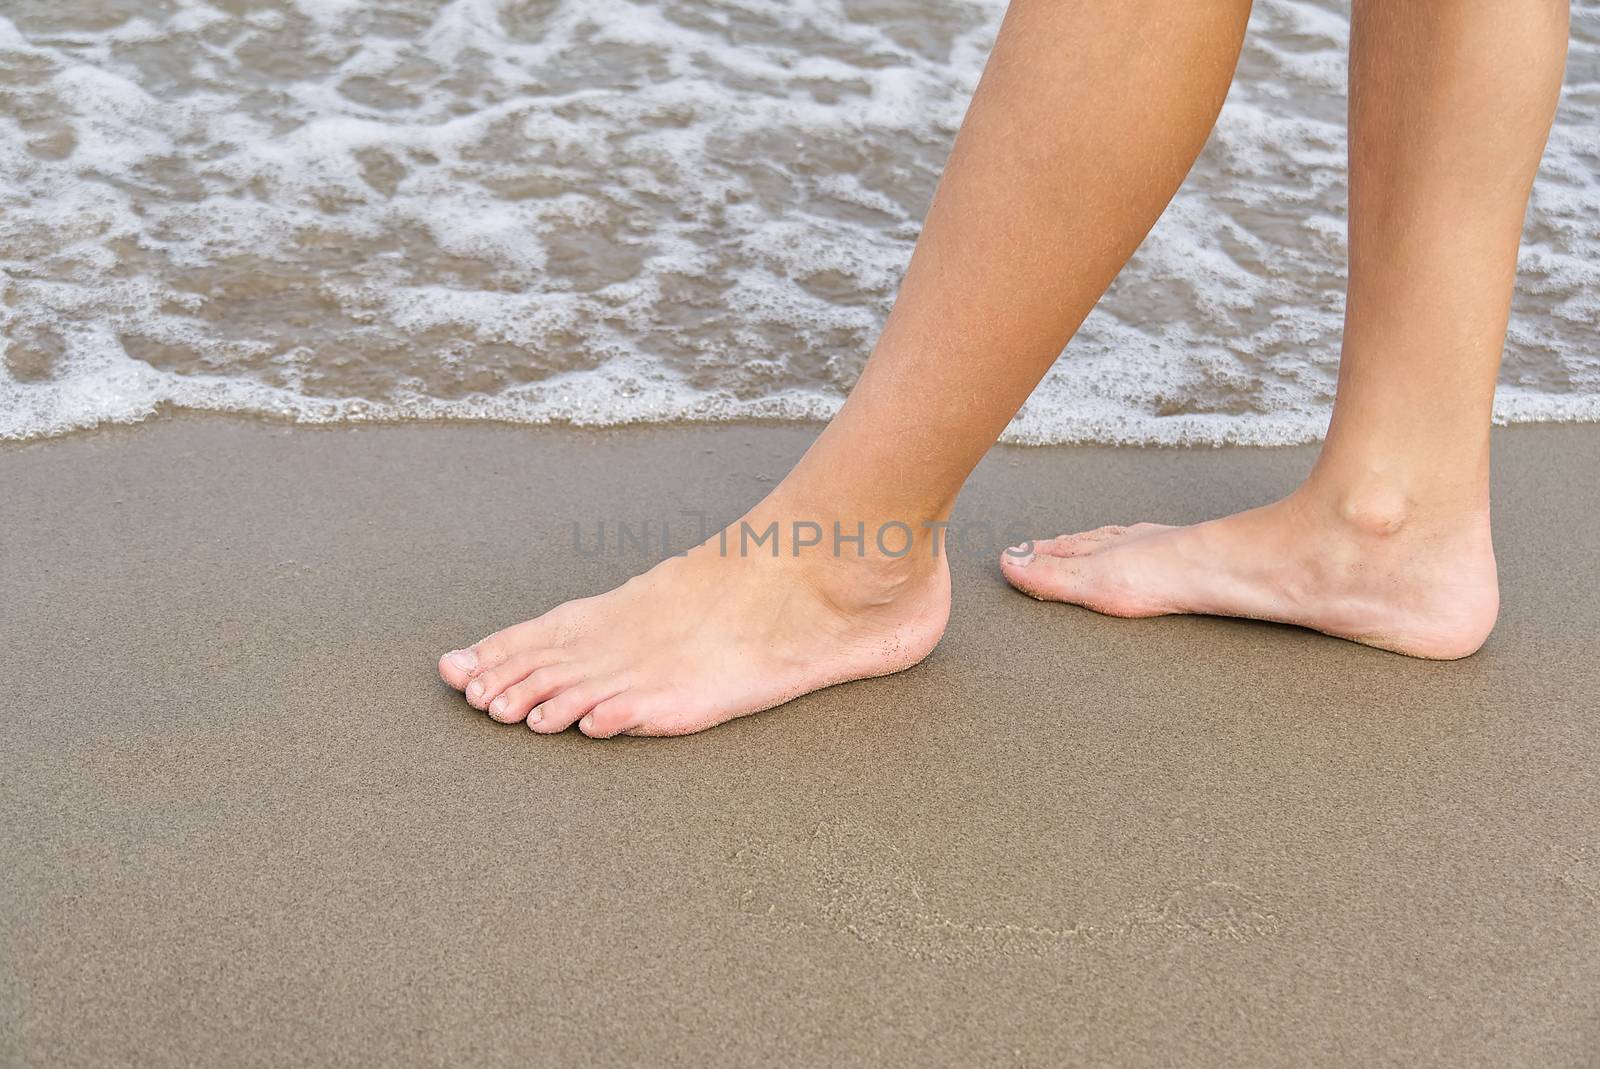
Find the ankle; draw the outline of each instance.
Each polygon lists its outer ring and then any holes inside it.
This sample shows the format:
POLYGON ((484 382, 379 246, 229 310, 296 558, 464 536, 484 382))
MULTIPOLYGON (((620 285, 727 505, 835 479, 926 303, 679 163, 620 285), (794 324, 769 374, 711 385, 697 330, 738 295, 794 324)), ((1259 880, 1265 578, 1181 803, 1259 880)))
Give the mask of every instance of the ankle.
POLYGON ((1361 537, 1391 540, 1416 524, 1417 514, 1416 503, 1406 494, 1394 488, 1365 486, 1344 489, 1334 494, 1327 504, 1337 526, 1361 537))
POLYGON ((1489 504, 1486 488, 1482 493, 1439 493, 1435 487, 1426 495, 1410 491, 1403 483, 1378 480, 1357 480, 1341 483, 1312 476, 1293 496, 1316 523, 1364 541, 1390 542, 1425 533, 1431 536, 1443 531, 1469 531, 1487 527, 1489 504))
POLYGON ((918 576, 937 571, 945 559, 945 514, 933 516, 920 508, 886 508, 879 504, 841 501, 831 496, 808 493, 786 480, 734 526, 770 527, 775 524, 779 532, 780 553, 808 563, 837 564, 857 570, 868 567, 891 575, 918 576))
POLYGON ((808 590, 842 615, 853 616, 881 609, 948 601, 949 589, 948 569, 942 543, 929 539, 927 531, 909 521, 838 519, 769 498, 706 542, 701 551, 715 558, 737 558, 784 574, 787 582, 808 590))
POLYGON ((803 582, 826 602, 842 612, 855 613, 914 605, 930 605, 948 601, 950 588, 948 568, 943 553, 933 557, 920 552, 896 558, 873 555, 832 557, 824 556, 798 562, 803 582))

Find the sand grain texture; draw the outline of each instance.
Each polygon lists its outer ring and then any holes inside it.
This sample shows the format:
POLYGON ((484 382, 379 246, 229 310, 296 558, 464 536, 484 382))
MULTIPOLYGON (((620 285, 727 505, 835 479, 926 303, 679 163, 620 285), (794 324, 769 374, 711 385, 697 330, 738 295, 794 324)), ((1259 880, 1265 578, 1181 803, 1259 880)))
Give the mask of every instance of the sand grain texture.
MULTIPOLYGON (((570 524, 738 511, 768 488, 811 437, 805 428, 735 426, 599 432, 455 425, 310 428, 187 416, 0 450, 0 678, 7 742, 0 750, 0 1062, 9 1065, 1282 1065, 1594 1066, 1600 1059, 1600 748, 1594 715, 1600 641, 1600 434, 1590 427, 1514 428, 1497 435, 1497 526, 1506 599, 1501 625, 1481 654, 1457 665, 1417 662, 1281 626, 1203 619, 1119 621, 1014 595, 985 556, 958 557, 955 623, 932 659, 907 674, 833 689, 691 739, 598 742, 493 725, 432 677, 439 650, 626 577, 644 561, 573 553, 570 524)), ((1186 521, 1264 501, 1292 486, 1312 457, 1307 449, 1198 451, 1000 448, 980 468, 957 515, 1048 532, 1144 518, 1186 521)))

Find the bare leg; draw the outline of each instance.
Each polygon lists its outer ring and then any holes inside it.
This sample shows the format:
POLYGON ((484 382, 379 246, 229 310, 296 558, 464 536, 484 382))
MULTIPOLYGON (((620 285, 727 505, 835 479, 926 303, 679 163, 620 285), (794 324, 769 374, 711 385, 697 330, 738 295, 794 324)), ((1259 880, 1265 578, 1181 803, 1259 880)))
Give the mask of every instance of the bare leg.
POLYGON ((1016 0, 1008 14, 938 190, 897 302, 873 355, 845 406, 786 480, 744 518, 754 532, 779 523, 778 553, 744 553, 736 524, 725 555, 717 538, 605 595, 567 604, 440 659, 440 675, 495 718, 554 733, 576 722, 588 735, 673 734, 697 730, 837 682, 901 670, 926 656, 943 632, 950 596, 947 566, 924 523, 946 518, 963 483, 1162 211, 1198 154, 1225 96, 1243 36, 1250 0, 1016 0), (873 544, 884 523, 907 524, 917 539, 909 554, 873 544), (826 533, 824 544, 798 553, 791 537, 794 522, 816 522, 826 533), (865 524, 865 547, 832 543, 834 521, 848 537, 865 524))
POLYGON ((1280 620, 1423 658, 1471 655, 1486 639, 1498 612, 1498 586, 1489 529, 1489 422, 1526 202, 1558 100, 1567 29, 1566 0, 1519 0, 1497 3, 1355 0, 1350 69, 1350 265, 1344 341, 1336 407, 1322 454, 1305 485, 1283 502, 1192 527, 1107 528, 1039 543, 1033 560, 1003 562, 1008 579, 1025 592, 1122 616, 1199 612, 1280 620))

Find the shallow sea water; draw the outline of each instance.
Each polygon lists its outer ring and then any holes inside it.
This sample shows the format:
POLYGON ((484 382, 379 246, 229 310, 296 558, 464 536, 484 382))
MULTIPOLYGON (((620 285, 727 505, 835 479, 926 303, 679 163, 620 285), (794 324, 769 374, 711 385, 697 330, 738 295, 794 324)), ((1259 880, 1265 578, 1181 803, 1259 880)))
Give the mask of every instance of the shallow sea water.
MULTIPOLYGON (((605 424, 682 419, 815 418, 832 413, 859 371, 883 319, 1004 6, 997 0, 212 0, 11 0, 0 7, 0 437, 27 438, 145 416, 165 406, 262 413, 312 421, 421 417, 605 424)), ((1316 0, 1258 0, 1239 76, 1211 142, 1183 191, 1007 433, 1013 442, 1293 442, 1320 436, 1333 395, 1343 297, 1345 6, 1316 0)), ((1496 415, 1503 421, 1600 418, 1600 0, 1576 3, 1566 89, 1529 215, 1496 415)))

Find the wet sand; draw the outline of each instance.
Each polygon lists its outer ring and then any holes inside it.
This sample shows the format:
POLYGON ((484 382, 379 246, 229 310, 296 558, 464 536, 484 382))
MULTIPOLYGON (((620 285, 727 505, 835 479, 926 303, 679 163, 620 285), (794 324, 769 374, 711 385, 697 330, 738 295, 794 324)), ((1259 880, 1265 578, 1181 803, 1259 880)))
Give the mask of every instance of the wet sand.
MULTIPOLYGON (((433 677, 437 652, 639 570, 638 557, 574 553, 571 529, 697 510, 730 516, 761 494, 810 440, 807 428, 734 426, 593 432, 468 425, 315 428, 189 416, 0 450, 0 682, 7 740, 0 750, 0 1063, 23 1064, 944 1065, 1594 1065, 1600 1058, 1600 607, 1600 428, 1524 426, 1497 434, 1497 527, 1506 602, 1500 626, 1480 655, 1455 665, 1418 662, 1282 626, 1206 619, 1119 621, 1026 599, 1006 589, 986 555, 958 556, 955 621, 933 658, 907 674, 840 687, 685 740, 546 738, 488 722, 433 677)), ((1294 485, 1311 450, 997 449, 971 483, 957 515, 1049 532, 1144 518, 1183 522, 1264 501, 1294 485)))

